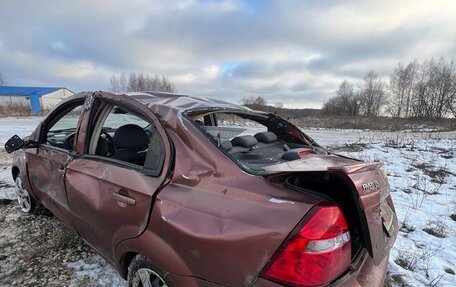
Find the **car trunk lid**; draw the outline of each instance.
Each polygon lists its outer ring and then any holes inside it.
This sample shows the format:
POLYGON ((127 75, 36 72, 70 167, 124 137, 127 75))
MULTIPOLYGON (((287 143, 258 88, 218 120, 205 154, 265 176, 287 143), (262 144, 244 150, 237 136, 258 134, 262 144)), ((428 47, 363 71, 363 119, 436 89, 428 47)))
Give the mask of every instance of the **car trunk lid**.
POLYGON ((383 163, 364 163, 357 160, 344 157, 333 154, 325 155, 310 154, 301 159, 266 167, 264 169, 269 172, 281 172, 297 174, 314 173, 323 173, 329 175, 336 176, 346 183, 354 200, 357 210, 356 214, 360 223, 361 232, 363 236, 365 246, 376 264, 379 264, 389 252, 397 233, 397 221, 390 195, 390 188, 386 176, 380 168, 383 163))

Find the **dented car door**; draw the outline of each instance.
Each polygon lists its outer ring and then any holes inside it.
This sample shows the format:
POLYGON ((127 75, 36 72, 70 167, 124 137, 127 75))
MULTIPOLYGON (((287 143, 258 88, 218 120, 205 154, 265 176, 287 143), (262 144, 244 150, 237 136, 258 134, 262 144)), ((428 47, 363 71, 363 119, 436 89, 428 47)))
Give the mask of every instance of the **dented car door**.
POLYGON ((76 101, 71 101, 52 113, 41 126, 37 141, 39 143, 38 147, 27 150, 27 154, 30 184, 34 193, 45 206, 69 228, 75 231, 69 216, 69 207, 67 197, 65 191, 64 178, 68 162, 72 160, 74 149, 74 139, 80 125, 80 118, 83 101, 78 100, 76 101))
MULTIPOLYGON (((76 158, 68 164, 66 176, 66 189, 73 220, 78 233, 90 244, 107 257, 112 258, 117 244, 121 241, 136 237, 142 233, 147 226, 154 196, 164 179, 165 173, 160 170, 155 172, 111 158, 92 154, 86 150, 81 150, 82 155, 76 158)), ((134 110, 140 113, 156 126, 155 132, 158 137, 165 135, 156 118, 147 108, 141 105, 134 105, 134 110)), ((101 114, 100 109, 107 107, 106 103, 100 103, 92 112, 95 121, 88 126, 96 126, 97 117, 101 114)), ((92 137, 91 132, 84 132, 84 137, 92 137)), ((89 142, 84 139, 78 139, 78 142, 89 142)), ((166 150, 163 150, 163 158, 166 150)))

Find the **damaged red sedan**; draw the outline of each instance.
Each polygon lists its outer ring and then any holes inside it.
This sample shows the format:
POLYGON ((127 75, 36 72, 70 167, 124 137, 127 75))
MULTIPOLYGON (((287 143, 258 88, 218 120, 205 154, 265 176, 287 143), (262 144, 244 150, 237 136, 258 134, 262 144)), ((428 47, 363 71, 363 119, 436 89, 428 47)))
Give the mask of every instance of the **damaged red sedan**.
POLYGON ((78 94, 61 102, 44 120, 30 137, 23 140, 14 135, 4 146, 9 153, 15 151, 12 169, 21 210, 32 213, 39 204, 48 209, 72 231, 81 237, 115 267, 131 286, 381 286, 384 280, 390 250, 397 234, 398 226, 387 179, 379 163, 367 163, 330 153, 292 124, 274 114, 254 111, 244 107, 216 100, 157 92, 121 94, 97 92, 78 94))

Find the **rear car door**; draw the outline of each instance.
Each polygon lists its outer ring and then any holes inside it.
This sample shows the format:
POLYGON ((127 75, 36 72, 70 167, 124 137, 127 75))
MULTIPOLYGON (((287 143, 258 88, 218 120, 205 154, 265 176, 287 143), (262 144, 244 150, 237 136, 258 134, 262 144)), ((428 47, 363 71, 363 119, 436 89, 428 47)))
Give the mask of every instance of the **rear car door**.
POLYGON ((69 207, 65 191, 64 178, 67 163, 72 159, 74 144, 74 140, 79 127, 79 122, 84 100, 80 98, 64 104, 56 110, 51 113, 42 124, 38 137, 39 147, 27 150, 27 165, 30 183, 33 192, 42 203, 57 217, 72 230, 75 231, 69 217, 69 207))
POLYGON ((106 98, 101 96, 95 99, 88 131, 83 139, 77 139, 86 143, 82 156, 76 158, 68 164, 66 176, 66 187, 70 207, 74 224, 79 234, 90 244, 108 258, 112 258, 116 246, 120 241, 140 235, 147 226, 151 208, 155 195, 166 175, 166 166, 169 150, 169 143, 165 142, 166 135, 156 117, 147 107, 132 99, 120 99, 129 102, 122 104, 117 95, 106 98))

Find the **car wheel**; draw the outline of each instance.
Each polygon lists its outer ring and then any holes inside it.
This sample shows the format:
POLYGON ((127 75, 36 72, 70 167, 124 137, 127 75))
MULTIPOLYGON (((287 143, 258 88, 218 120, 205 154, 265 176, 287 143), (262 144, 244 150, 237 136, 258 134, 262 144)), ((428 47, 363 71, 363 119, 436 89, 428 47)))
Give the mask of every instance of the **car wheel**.
POLYGON ((133 258, 130 264, 128 270, 128 287, 173 287, 165 281, 164 276, 162 271, 151 263, 147 258, 142 255, 138 255, 133 258))
POLYGON ((15 180, 15 186, 18 203, 20 208, 22 212, 27 213, 31 213, 34 211, 36 204, 36 200, 32 197, 30 195, 27 191, 27 190, 23 188, 22 180, 21 180, 20 176, 17 176, 15 180))

